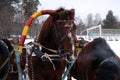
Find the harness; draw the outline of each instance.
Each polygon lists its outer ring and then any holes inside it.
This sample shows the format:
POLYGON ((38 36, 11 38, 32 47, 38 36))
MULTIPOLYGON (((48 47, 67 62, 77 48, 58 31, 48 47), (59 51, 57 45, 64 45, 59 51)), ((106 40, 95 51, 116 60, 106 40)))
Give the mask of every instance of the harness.
MULTIPOLYGON (((56 53, 51 55, 46 53, 48 57, 49 56, 51 59, 52 60, 56 60, 57 61, 61 59, 62 58, 66 60, 68 63, 70 59, 70 56, 68 52, 67 52, 63 49, 63 45, 61 44, 63 44, 63 40, 64 40, 70 32, 72 34, 73 33, 72 30, 73 24, 70 23, 70 24, 65 25, 65 27, 68 27, 66 33, 65 31, 65 35, 61 37, 60 38, 60 34, 57 30, 57 26, 56 26, 58 22, 59 23, 69 21, 73 21, 71 20, 59 20, 55 21, 57 22, 55 25, 54 23, 54 28, 52 28, 53 32, 55 32, 55 35, 57 40, 58 48, 56 50, 48 48, 39 43, 33 42, 31 43, 34 44, 33 48, 33 52, 39 57, 41 58, 45 53, 42 52, 42 49, 41 51, 39 47, 43 48, 51 52, 56 53)), ((43 58, 42 59, 43 61, 47 61, 49 59, 43 58)), ((74 44, 73 41, 72 44, 74 44)))
MULTIPOLYGON (((41 47, 44 49, 48 49, 46 50, 51 51, 54 53, 60 54, 58 55, 55 54, 55 59, 57 55, 58 59, 57 57, 58 61, 61 57, 65 57, 66 60, 67 58, 68 63, 70 61, 70 57, 69 53, 64 50, 63 49, 63 45, 61 45, 61 43, 65 38, 67 35, 67 34, 71 32, 72 34, 72 30, 69 28, 66 33, 62 38, 58 38, 58 44, 57 42, 58 47, 57 50, 53 50, 46 47, 42 45, 37 43, 33 43, 33 52, 37 55, 41 57, 42 59, 43 60, 47 58, 49 60, 53 60, 52 59, 53 56, 48 55, 47 53, 44 53, 38 48, 41 47), (46 58, 44 58, 45 56, 46 58)), ((26 38, 26 34, 27 35, 31 24, 34 19, 41 15, 48 14, 50 14, 54 12, 53 10, 42 10, 44 11, 37 12, 31 15, 31 16, 26 23, 26 24, 22 33, 22 34, 21 38, 19 42, 19 47, 17 52, 16 50, 16 57, 19 59, 16 60, 18 68, 19 79, 22 80, 22 75, 21 71, 22 71, 20 68, 20 64, 19 66, 20 62, 20 55, 23 48, 24 42, 26 38)), ((58 37, 60 37, 58 35, 60 34, 58 33, 55 34, 57 38, 58 37)), ((71 25, 66 25, 66 27, 73 26, 71 25)), ((61 22, 61 20, 57 21, 60 22, 61 22)), ((63 20, 64 22, 67 20, 63 20)), ((73 37, 72 38, 73 40, 73 37)), ((73 41, 72 42, 73 44, 73 41)))
MULTIPOLYGON (((31 42, 26 45, 28 46, 23 47, 27 49, 27 53, 30 53, 30 51, 29 51, 32 46, 32 52, 33 52, 44 61, 48 61, 49 60, 50 61, 52 65, 54 70, 55 70, 55 67, 52 61, 55 60, 60 60, 61 56, 60 58, 60 55, 57 55, 57 53, 59 51, 52 49, 48 48, 44 46, 39 43, 33 42, 31 42), (40 47, 44 48, 52 52, 56 53, 55 55, 49 55, 51 54, 43 53, 40 48, 40 47)), ((68 66, 66 70, 63 75, 63 76, 61 80, 64 80, 69 73, 69 72, 71 68, 74 64, 76 60, 74 61, 70 61, 68 64, 68 66)), ((77 51, 79 54, 82 50, 82 46, 80 45, 84 45, 79 43, 80 42, 76 42, 75 45, 77 51)), ((27 70, 28 67, 27 64, 25 65, 27 70)), ((28 56, 30 55, 26 56, 27 57, 30 57, 28 56)), ((29 58, 25 58, 27 59, 29 58)), ((77 58, 76 57, 76 59, 77 59, 77 58)), ((33 72, 32 73, 33 75, 33 72)), ((28 76, 28 75, 27 74, 27 76, 28 76)))
MULTIPOLYGON (((32 50, 32 53, 33 51, 36 55, 37 56, 41 58, 43 62, 44 61, 48 61, 49 60, 53 66, 54 70, 55 70, 55 69, 54 65, 52 61, 54 60, 57 61, 61 60, 61 56, 63 56, 63 55, 58 55, 58 51, 53 49, 48 48, 44 46, 39 43, 33 42, 31 42, 26 45, 30 47, 23 47, 26 48, 28 50, 29 50, 31 46, 32 50), (44 48, 51 52, 56 53, 54 54, 48 54, 41 51, 40 47, 43 48, 44 48)), ((64 58, 65 57, 67 57, 67 52, 66 55, 64 53, 64 58)), ((27 53, 29 53, 28 51, 27 53)))
MULTIPOLYGON (((65 80, 66 77, 68 76, 68 77, 68 79, 72 80, 71 79, 70 75, 69 77, 68 74, 69 75, 70 70, 74 64, 76 62, 77 58, 76 59, 75 61, 71 61, 68 65, 68 66, 63 75, 61 80, 65 80)), ((76 50, 78 54, 77 56, 78 58, 79 53, 81 52, 83 47, 84 47, 84 44, 81 43, 81 44, 78 42, 75 43, 76 50)))

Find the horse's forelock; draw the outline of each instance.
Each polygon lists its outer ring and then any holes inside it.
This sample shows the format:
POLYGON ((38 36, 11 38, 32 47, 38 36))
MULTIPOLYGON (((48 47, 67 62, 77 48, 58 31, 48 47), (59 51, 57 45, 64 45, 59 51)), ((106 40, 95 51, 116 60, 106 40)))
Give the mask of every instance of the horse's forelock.
POLYGON ((50 14, 50 15, 45 22, 42 27, 40 33, 39 40, 38 41, 40 41, 40 39, 46 38, 49 34, 50 33, 50 29, 51 29, 54 23, 56 23, 56 20, 60 20, 59 19, 63 20, 67 20, 66 17, 71 17, 69 18, 70 20, 74 18, 74 9, 68 10, 63 9, 65 8, 60 8, 58 9, 54 12, 50 14), (42 37, 41 38, 41 36, 42 36, 42 37))
POLYGON ((56 12, 60 12, 65 10, 65 9, 61 7, 57 9, 56 12))
POLYGON ((73 9, 69 10, 65 10, 65 9, 61 7, 61 8, 58 9, 54 12, 56 13, 50 14, 53 16, 54 20, 60 19, 63 20, 67 20, 68 17, 70 20, 74 20, 75 10, 73 9))

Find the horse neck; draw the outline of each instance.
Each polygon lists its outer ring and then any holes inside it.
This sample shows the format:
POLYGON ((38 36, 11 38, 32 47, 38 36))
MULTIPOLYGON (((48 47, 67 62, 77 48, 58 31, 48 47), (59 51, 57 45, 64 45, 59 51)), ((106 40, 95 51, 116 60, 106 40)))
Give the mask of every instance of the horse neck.
POLYGON ((105 43, 102 45, 101 44, 93 45, 96 43, 93 42, 89 42, 83 49, 83 50, 81 54, 81 55, 85 55, 85 54, 94 56, 93 57, 93 59, 100 61, 101 61, 107 58, 114 56, 117 56, 115 54, 109 46, 105 43))
POLYGON ((112 49, 111 49, 107 43, 102 43, 104 44, 98 44, 94 50, 93 48, 93 50, 95 54, 98 58, 98 59, 103 60, 107 58, 115 56, 114 57, 116 56, 112 49))
POLYGON ((40 32, 37 42, 48 48, 56 49, 57 48, 56 41, 55 32, 52 30, 54 26, 53 26, 52 22, 53 24, 52 17, 49 17, 45 22, 42 27, 40 31, 40 32))
POLYGON ((8 39, 2 39, 7 46, 9 50, 10 53, 13 49, 13 47, 11 43, 8 39))

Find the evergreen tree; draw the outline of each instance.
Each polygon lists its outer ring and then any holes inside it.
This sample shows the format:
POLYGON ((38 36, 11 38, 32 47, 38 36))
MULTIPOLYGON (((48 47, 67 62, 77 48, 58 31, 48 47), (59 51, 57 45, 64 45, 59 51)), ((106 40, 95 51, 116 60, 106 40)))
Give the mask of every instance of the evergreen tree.
POLYGON ((1 38, 6 37, 10 37, 10 33, 12 32, 13 26, 13 20, 15 11, 13 6, 10 6, 14 3, 17 3, 19 1, 17 0, 0 0, 0 36, 1 38))
MULTIPOLYGON (((3 36, 10 37, 8 36, 12 33, 14 34, 16 33, 20 35, 22 31, 20 31, 24 28, 22 27, 24 24, 24 22, 22 26, 21 19, 21 12, 22 10, 21 5, 22 7, 21 2, 23 0, 0 0, 0 37, 3 36)), ((39 3, 39 0, 24 0, 24 5, 25 15, 24 13, 25 22, 28 18, 29 17, 30 17, 32 13, 37 11, 37 7, 39 3)))
POLYGON ((106 14, 106 18, 107 19, 103 20, 103 26, 101 27, 105 28, 110 29, 116 28, 116 26, 118 22, 114 15, 113 14, 112 10, 109 10, 107 16, 106 14))
POLYGON ((0 5, 3 9, 5 5, 6 6, 10 8, 13 12, 14 14, 14 7, 12 5, 20 2, 20 0, 0 0, 0 3, 3 3, 1 4, 0 5), (3 4, 4 4, 4 5, 3 6, 3 4))
POLYGON ((39 4, 39 0, 24 0, 24 6, 25 14, 24 12, 25 17, 25 21, 35 12, 37 11, 37 7, 40 3, 39 4))

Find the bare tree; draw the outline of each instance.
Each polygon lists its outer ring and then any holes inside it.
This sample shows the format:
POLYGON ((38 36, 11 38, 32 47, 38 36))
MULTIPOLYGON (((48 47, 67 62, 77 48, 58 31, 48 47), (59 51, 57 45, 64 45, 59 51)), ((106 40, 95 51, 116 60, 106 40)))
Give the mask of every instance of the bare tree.
POLYGON ((78 16, 75 18, 77 27, 76 33, 78 36, 81 32, 82 31, 85 29, 85 26, 83 22, 79 16, 78 16))
POLYGON ((97 13, 95 16, 94 22, 93 25, 96 26, 101 24, 102 23, 102 19, 100 15, 100 14, 97 13))
POLYGON ((89 28, 93 26, 93 15, 91 13, 87 15, 87 28, 89 28))

